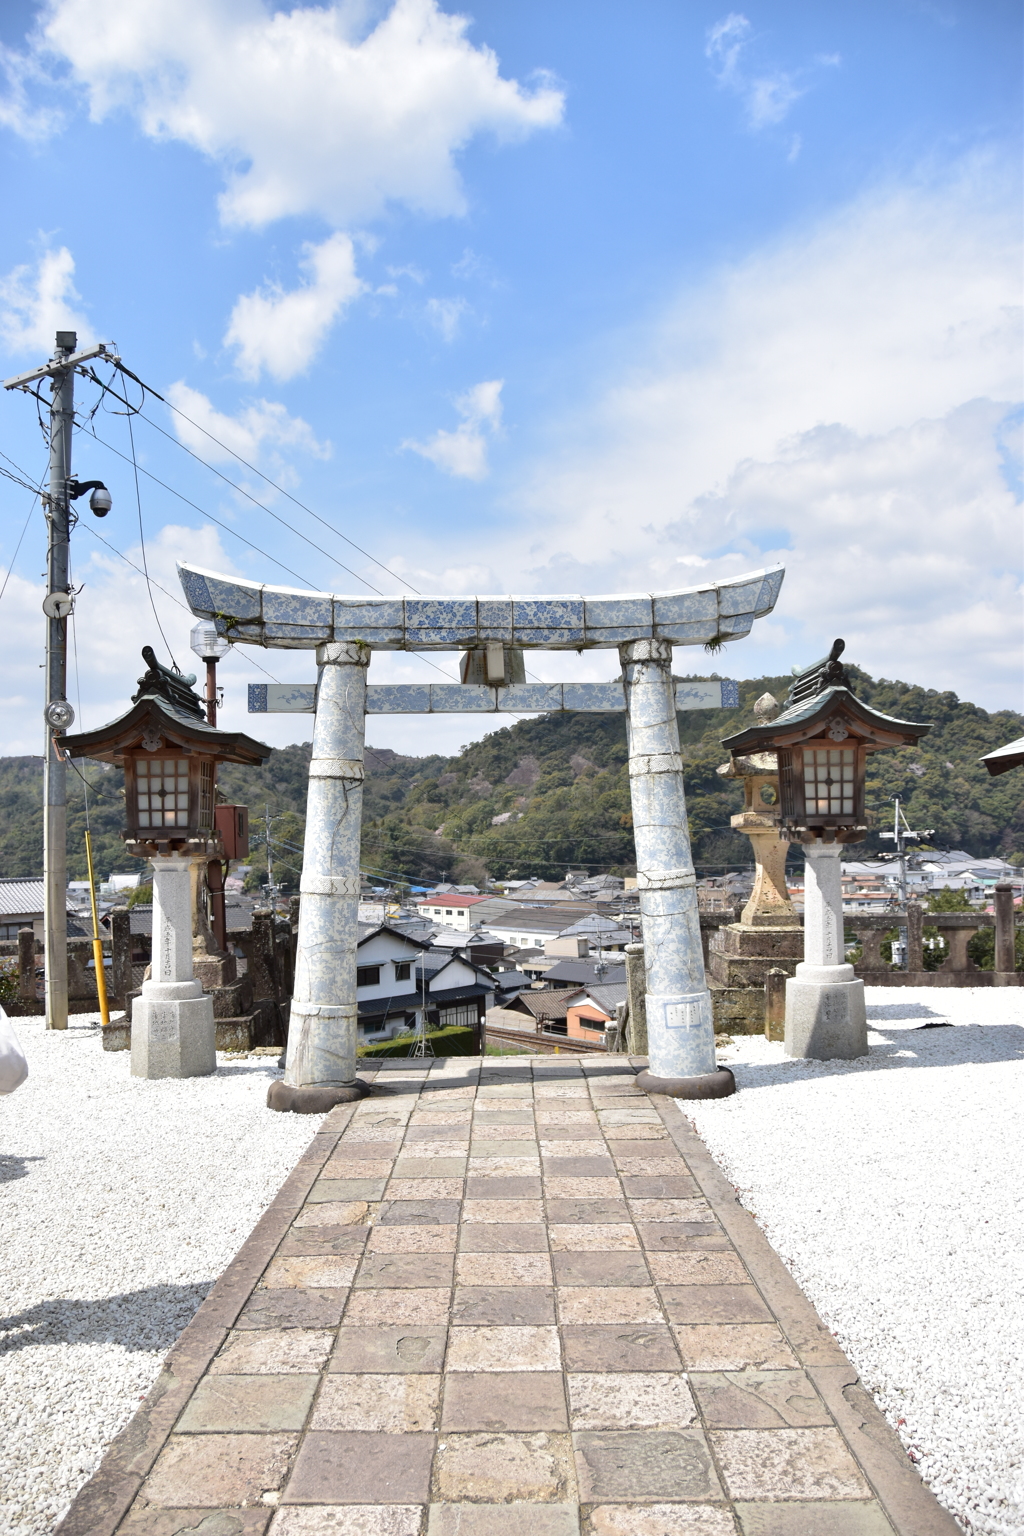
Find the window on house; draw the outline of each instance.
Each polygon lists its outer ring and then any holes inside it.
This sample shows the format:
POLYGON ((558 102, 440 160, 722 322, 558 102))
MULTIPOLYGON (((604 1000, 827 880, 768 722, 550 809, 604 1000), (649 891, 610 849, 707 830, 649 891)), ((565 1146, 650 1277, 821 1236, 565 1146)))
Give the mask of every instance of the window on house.
POLYGON ((449 916, 453 915, 452 909, 445 909, 444 914, 445 916, 449 916))
POLYGON ((379 984, 381 966, 363 966, 357 967, 357 987, 379 984))
POLYGON ((411 972, 411 962, 395 962, 394 967, 396 980, 409 980, 411 972))
POLYGON ((461 1026, 475 1026, 478 1020, 478 1012, 477 1007, 475 1003, 439 1010, 439 1028, 461 1026))

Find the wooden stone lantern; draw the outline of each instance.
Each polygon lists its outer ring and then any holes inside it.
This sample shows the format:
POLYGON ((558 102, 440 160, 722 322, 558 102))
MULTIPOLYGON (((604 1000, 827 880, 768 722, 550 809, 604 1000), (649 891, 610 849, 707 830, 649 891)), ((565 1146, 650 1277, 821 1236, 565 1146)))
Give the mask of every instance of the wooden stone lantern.
POLYGON ((865 812, 866 765, 870 755, 881 749, 913 745, 930 729, 930 724, 903 721, 879 713, 855 697, 839 660, 846 644, 837 639, 828 656, 794 680, 781 715, 722 739, 735 761, 769 751, 776 755, 779 779, 779 823, 783 837, 805 844, 804 958, 786 987, 785 1049, 789 1056, 823 1059, 852 1058, 868 1053, 863 984, 845 960, 840 858, 843 844, 861 841, 867 831, 865 812))
POLYGON ((214 1072, 216 1041, 213 998, 204 992, 193 962, 193 912, 201 912, 200 930, 205 927, 205 905, 196 901, 208 860, 226 857, 215 804, 217 764, 227 762, 261 766, 272 749, 240 732, 225 732, 209 725, 194 687, 195 679, 162 666, 148 645, 141 654, 148 665, 128 713, 101 729, 64 738, 62 745, 71 756, 94 758, 124 767, 126 826, 122 831, 127 853, 150 861, 153 871, 153 934, 151 974, 132 1010, 132 1074, 145 1077, 187 1077, 214 1072))

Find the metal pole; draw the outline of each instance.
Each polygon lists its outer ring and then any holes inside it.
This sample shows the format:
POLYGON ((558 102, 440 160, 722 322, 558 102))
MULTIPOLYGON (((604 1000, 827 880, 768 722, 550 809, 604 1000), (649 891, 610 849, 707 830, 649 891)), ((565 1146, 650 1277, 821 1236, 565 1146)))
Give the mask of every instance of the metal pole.
POLYGON ((216 672, 216 659, 207 657, 206 661, 207 677, 207 696, 206 700, 208 724, 212 727, 216 727, 217 721, 217 695, 216 672))
MULTIPOLYGON (((56 739, 66 732, 66 726, 52 726, 47 718, 44 747, 44 946, 46 1013, 46 1029, 67 1029, 68 1019, 66 807, 66 765, 56 739)), ((51 386, 49 488, 47 508, 48 542, 47 594, 67 593, 69 584, 69 521, 68 480, 70 476, 74 404, 74 369, 59 369, 53 373, 51 386)), ((67 615, 46 618, 46 704, 66 700, 67 615)), ((58 333, 53 360, 57 363, 74 353, 77 340, 74 333, 58 333)))
POLYGON ((85 840, 93 933, 93 952, 96 974, 97 994, 102 1026, 106 1028, 109 1024, 109 1012, 106 985, 102 944, 99 929, 91 839, 91 832, 87 829, 85 833, 85 840))

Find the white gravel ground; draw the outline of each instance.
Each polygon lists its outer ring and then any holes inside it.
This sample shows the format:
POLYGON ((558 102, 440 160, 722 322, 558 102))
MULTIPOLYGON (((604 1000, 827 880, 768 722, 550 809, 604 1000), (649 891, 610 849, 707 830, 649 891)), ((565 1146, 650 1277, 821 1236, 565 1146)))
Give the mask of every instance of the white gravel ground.
POLYGON ((1019 1536, 1024 1530, 1024 1031, 1024 989, 878 989, 867 990, 871 1055, 855 1063, 789 1061, 779 1045, 741 1036, 721 1057, 735 1071, 739 1092, 730 1100, 686 1105, 685 1113, 847 1353, 936 1495, 966 1529, 981 1536, 1019 1536))
POLYGON ((14 1021, 30 1064, 30 1078, 13 1094, 0 1100, 0 1531, 6 1536, 41 1536, 52 1531, 76 1492, 98 1466, 105 1445, 124 1426, 158 1374, 160 1361, 271 1200, 321 1123, 321 1117, 278 1115, 264 1107, 275 1058, 223 1059, 214 1078, 151 1082, 130 1077, 128 1053, 103 1053, 97 1023, 77 1015, 67 1033, 48 1033, 34 1018, 14 1021))

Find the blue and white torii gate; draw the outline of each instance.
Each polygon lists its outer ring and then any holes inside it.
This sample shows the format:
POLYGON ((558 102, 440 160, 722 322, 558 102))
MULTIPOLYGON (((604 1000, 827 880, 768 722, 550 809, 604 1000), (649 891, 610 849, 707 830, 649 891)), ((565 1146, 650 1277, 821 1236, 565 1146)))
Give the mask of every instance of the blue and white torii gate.
POLYGON ((357 1079, 356 952, 365 719, 367 713, 625 711, 638 886, 646 965, 649 1068, 637 1081, 646 1090, 693 1098, 725 1096, 735 1090, 731 1072, 716 1065, 711 1001, 704 973, 676 709, 736 706, 739 695, 735 683, 676 683, 671 673, 673 646, 740 639, 775 606, 784 573, 782 567, 671 593, 594 597, 347 597, 253 583, 179 564, 179 574, 190 609, 231 642, 287 649, 315 649, 319 672, 317 685, 251 685, 250 711, 315 713, 295 973, 284 1083, 273 1083, 267 1101, 275 1108, 318 1112, 368 1091, 357 1079), (603 684, 531 684, 513 681, 525 650, 618 649, 623 681, 603 684), (463 675, 486 680, 446 685, 367 685, 367 668, 373 651, 473 651, 463 675))

